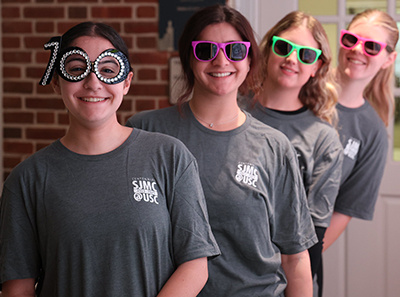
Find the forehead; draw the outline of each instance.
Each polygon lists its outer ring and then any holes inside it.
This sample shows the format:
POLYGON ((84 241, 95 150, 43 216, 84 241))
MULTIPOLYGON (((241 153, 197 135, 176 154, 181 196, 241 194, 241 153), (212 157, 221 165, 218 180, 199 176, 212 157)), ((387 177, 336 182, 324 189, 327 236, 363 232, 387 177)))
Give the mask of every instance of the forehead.
POLYGON ((73 46, 82 48, 89 56, 91 60, 93 60, 97 58, 102 52, 108 49, 114 48, 114 47, 110 41, 106 39, 101 37, 81 36, 76 39, 72 42, 70 46, 73 46))
POLYGON ((287 29, 283 31, 279 34, 279 36, 299 45, 308 46, 316 48, 320 48, 318 43, 314 38, 309 28, 308 29, 305 25, 301 25, 299 26, 294 26, 287 29))
POLYGON ((381 26, 373 22, 364 20, 360 20, 351 24, 348 30, 349 31, 358 35, 362 37, 367 38, 373 39, 379 41, 386 42, 388 38, 388 32, 381 26))
POLYGON ((241 41, 242 41, 242 39, 240 35, 236 29, 231 25, 225 22, 223 23, 211 24, 207 26, 202 30, 197 39, 202 40, 218 42, 241 41))

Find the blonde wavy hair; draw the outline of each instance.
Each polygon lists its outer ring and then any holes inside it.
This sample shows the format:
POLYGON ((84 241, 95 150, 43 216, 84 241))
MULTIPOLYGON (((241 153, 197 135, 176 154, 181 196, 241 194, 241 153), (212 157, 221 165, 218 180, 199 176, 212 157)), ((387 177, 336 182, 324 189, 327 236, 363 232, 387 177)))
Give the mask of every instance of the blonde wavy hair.
POLYGON ((315 114, 319 118, 333 125, 337 124, 337 115, 335 106, 338 99, 337 85, 331 68, 332 54, 327 35, 320 22, 310 15, 300 11, 293 11, 280 20, 276 25, 269 30, 263 38, 260 44, 260 50, 262 54, 262 78, 263 82, 268 77, 267 69, 269 57, 271 53, 272 39, 273 36, 279 36, 280 33, 292 27, 299 27, 305 25, 309 29, 322 52, 319 58, 322 62, 314 77, 310 77, 306 84, 300 89, 299 98, 303 104, 315 114))
MULTIPOLYGON (((391 118, 394 113, 394 97, 393 93, 394 81, 394 62, 390 66, 384 69, 380 69, 364 90, 363 94, 365 99, 369 101, 387 127, 391 118)), ((354 16, 348 27, 349 29, 353 23, 367 22, 382 27, 388 32, 388 40, 385 41, 389 47, 388 52, 394 51, 399 37, 399 31, 396 22, 385 12, 374 9, 368 9, 354 16)))

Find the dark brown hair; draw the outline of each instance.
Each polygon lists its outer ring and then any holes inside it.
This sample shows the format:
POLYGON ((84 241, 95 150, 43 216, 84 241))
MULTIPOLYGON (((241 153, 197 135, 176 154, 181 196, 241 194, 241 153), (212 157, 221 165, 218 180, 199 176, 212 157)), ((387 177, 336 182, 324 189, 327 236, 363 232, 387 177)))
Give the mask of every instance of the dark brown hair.
POLYGON ((191 59, 193 59, 193 52, 191 42, 196 40, 205 27, 212 24, 227 23, 231 25, 237 30, 243 41, 248 41, 252 44, 249 50, 249 56, 251 60, 250 65, 250 70, 245 80, 238 90, 242 94, 247 94, 251 91, 255 93, 259 92, 260 88, 259 51, 257 43, 255 39, 252 27, 246 18, 236 10, 228 6, 220 5, 214 5, 202 9, 196 12, 187 22, 180 38, 178 48, 183 71, 183 79, 185 83, 183 93, 178 99, 178 105, 180 105, 188 99, 194 87, 194 75, 191 66, 191 59))

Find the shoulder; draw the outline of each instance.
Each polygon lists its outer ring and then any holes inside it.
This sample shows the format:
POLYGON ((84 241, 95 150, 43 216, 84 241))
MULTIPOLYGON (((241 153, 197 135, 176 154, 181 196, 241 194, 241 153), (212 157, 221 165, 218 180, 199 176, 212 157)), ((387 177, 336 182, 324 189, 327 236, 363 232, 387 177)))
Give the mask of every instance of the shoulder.
POLYGON ((277 129, 270 126, 253 117, 253 116, 247 113, 246 114, 250 122, 249 129, 248 127, 247 133, 251 134, 246 138, 248 139, 252 138, 256 141, 260 142, 261 145, 265 146, 265 149, 271 151, 277 156, 282 156, 289 153, 290 156, 294 150, 293 145, 285 134, 277 129))
POLYGON ((161 122, 167 120, 171 120, 175 118, 179 115, 179 111, 177 107, 176 106, 172 106, 172 107, 163 108, 163 109, 152 110, 148 110, 137 113, 129 118, 127 122, 127 126, 136 127, 141 124, 146 123, 150 121, 161 122))

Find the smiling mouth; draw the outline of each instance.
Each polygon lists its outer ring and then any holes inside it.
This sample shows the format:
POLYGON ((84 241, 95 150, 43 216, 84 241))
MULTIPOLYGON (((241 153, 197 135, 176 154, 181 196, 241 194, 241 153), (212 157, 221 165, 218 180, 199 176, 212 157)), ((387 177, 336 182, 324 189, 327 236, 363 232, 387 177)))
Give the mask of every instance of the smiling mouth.
POLYGON ((210 73, 211 76, 216 77, 226 77, 231 75, 233 73, 231 72, 227 72, 223 73, 210 73))
POLYGON ((353 60, 355 59, 348 58, 348 61, 354 64, 359 65, 363 65, 366 64, 358 60, 353 60))
POLYGON ((100 102, 106 100, 106 98, 95 98, 91 97, 91 98, 84 97, 80 97, 79 99, 85 102, 100 102))

